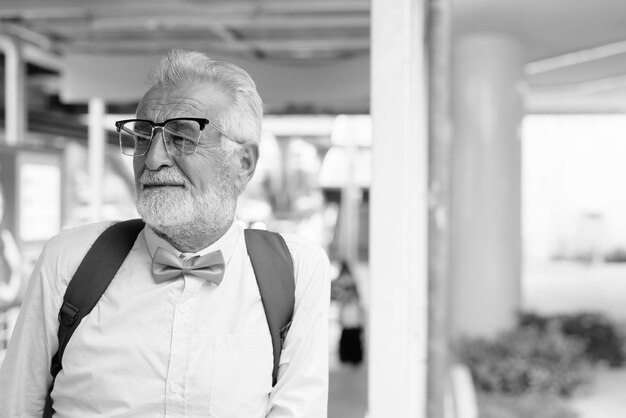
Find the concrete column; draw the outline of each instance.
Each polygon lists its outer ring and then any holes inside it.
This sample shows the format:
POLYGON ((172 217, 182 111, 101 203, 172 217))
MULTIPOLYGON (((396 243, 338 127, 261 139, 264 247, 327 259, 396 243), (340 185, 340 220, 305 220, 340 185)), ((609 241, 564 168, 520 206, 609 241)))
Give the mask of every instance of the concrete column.
POLYGON ((452 149, 451 262, 451 285, 452 335, 478 335, 489 336, 514 325, 520 301, 521 235, 521 162, 519 130, 522 116, 523 57, 521 43, 502 34, 487 33, 466 35, 457 40, 454 47, 453 84, 454 137, 452 149))
POLYGON ((428 154, 427 150, 425 68, 426 55, 424 46, 425 6, 423 0, 397 0, 391 8, 388 0, 372 0, 371 109, 373 128, 373 164, 370 197, 370 221, 369 350, 368 357, 369 385, 368 390, 369 418, 413 418, 426 416, 427 341, 428 323, 427 234, 428 154))
POLYGON ((102 220, 102 214, 104 175, 106 132, 104 126, 104 119, 106 112, 106 106, 104 100, 100 98, 93 98, 89 100, 88 107, 89 114, 88 119, 88 160, 89 164, 88 171, 91 195, 90 210, 92 221, 97 221, 102 220))
POLYGON ((4 55, 5 59, 5 138, 5 143, 11 145, 17 145, 23 141, 27 127, 27 115, 25 87, 26 68, 24 61, 21 40, 9 37, 3 36, 0 39, 0 49, 4 55))

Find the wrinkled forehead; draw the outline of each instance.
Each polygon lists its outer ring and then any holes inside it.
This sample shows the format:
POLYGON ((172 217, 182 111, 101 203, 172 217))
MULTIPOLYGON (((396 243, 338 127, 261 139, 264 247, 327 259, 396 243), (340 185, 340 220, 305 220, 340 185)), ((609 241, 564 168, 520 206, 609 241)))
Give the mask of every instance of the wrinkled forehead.
POLYGON ((201 117, 216 120, 227 110, 230 105, 231 101, 227 94, 218 88, 213 86, 201 85, 189 85, 182 87, 164 87, 156 86, 151 88, 144 96, 141 100, 137 108, 137 117, 151 120, 158 122, 167 119, 178 117, 201 117))

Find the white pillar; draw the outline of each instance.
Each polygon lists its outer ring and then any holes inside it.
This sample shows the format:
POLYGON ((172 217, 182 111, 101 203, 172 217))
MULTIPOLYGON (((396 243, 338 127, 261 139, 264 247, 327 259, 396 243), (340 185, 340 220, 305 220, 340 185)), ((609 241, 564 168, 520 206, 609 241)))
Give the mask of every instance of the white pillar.
POLYGON ((522 116, 523 52, 519 41, 500 34, 487 33, 466 35, 456 41, 454 50, 453 83, 454 140, 452 145, 451 278, 452 333, 455 337, 461 334, 489 336, 514 325, 520 301, 521 232, 521 162, 519 130, 522 116))
POLYGON ((427 328, 427 154, 424 25, 424 0, 397 0, 391 8, 387 0, 372 0, 372 71, 371 108, 373 127, 373 172, 370 199, 371 210, 370 249, 369 388, 369 418, 414 418, 426 416, 427 328))
POLYGON ((91 198, 90 205, 90 210, 92 221, 97 221, 102 220, 103 188, 105 155, 106 133, 104 126, 104 118, 106 113, 104 100, 100 98, 93 98, 89 100, 88 107, 89 114, 88 121, 88 158, 89 164, 88 171, 90 183, 91 198))
POLYGON ((10 145, 16 145, 23 142, 26 130, 27 110, 25 96, 25 82, 26 72, 21 43, 19 39, 3 36, 0 39, 0 48, 4 54, 5 62, 5 142, 10 145))

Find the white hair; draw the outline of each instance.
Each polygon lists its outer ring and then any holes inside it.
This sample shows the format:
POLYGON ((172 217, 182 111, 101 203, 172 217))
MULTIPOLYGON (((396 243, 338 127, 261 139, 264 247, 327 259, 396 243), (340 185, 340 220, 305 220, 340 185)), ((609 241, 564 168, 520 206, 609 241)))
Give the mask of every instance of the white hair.
MULTIPOLYGON (((182 87, 191 84, 207 84, 219 88, 232 98, 232 106, 216 121, 212 121, 223 130, 226 135, 239 142, 259 144, 261 134, 261 126, 263 115, 263 105, 254 82, 248 73, 237 65, 224 61, 213 59, 203 53, 192 51, 172 50, 154 67, 148 76, 148 82, 157 87, 182 87)), ((234 147, 226 146, 232 152, 234 147)))

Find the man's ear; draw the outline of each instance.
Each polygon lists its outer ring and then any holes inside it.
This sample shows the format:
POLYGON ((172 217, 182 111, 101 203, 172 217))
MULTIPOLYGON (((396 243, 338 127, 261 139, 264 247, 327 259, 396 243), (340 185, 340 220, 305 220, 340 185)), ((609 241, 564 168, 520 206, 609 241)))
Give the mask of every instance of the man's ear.
POLYGON ((236 181, 237 188, 241 193, 243 191, 255 172, 259 156, 259 151, 258 144, 250 143, 246 143, 243 150, 239 155, 239 164, 236 181))

